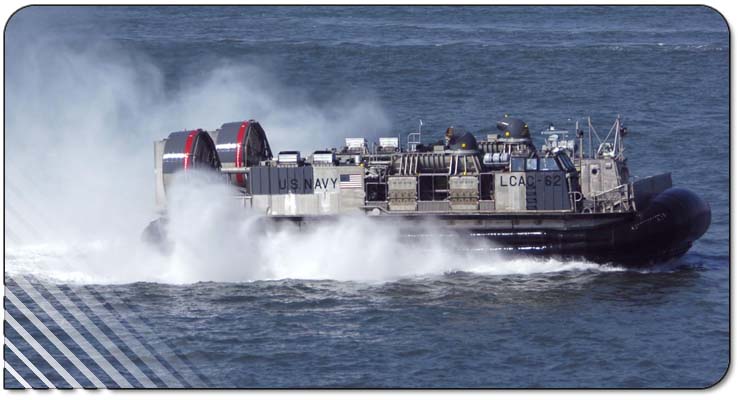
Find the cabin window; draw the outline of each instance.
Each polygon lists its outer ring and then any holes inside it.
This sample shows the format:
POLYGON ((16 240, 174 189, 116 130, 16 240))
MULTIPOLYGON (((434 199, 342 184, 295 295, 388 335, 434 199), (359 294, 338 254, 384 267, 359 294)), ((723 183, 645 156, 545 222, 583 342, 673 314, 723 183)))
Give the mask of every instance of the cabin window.
POLYGON ((512 157, 510 163, 510 171, 513 172, 524 172, 525 170, 525 158, 517 157, 512 157))
POLYGON ((550 157, 546 157, 548 158, 542 158, 540 161, 540 170, 545 171, 555 171, 560 170, 560 169, 555 159, 550 157))

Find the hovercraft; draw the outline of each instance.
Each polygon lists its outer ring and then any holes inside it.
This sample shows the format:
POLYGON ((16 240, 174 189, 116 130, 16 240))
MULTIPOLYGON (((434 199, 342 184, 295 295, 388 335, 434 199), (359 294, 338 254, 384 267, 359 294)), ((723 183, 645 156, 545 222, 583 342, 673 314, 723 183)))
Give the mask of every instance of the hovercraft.
POLYGON ((589 119, 586 133, 576 121, 575 131, 557 130, 552 125, 542 132, 546 137, 540 149, 535 146, 528 125, 521 119, 506 116, 497 122, 496 131, 480 137, 450 126, 439 140, 422 141, 422 130, 409 134, 403 147, 399 137, 383 137, 371 144, 364 138, 346 138, 344 147, 318 150, 304 157, 299 151, 282 151, 274 156, 262 126, 255 120, 227 123, 212 132, 199 129, 171 133, 166 139, 155 142, 156 200, 163 216, 148 226, 144 236, 151 241, 165 242, 167 233, 167 195, 174 175, 199 168, 218 172, 239 190, 239 203, 264 217, 266 224, 276 221, 289 221, 300 226, 316 224, 355 212, 383 221, 403 220, 405 229, 432 221, 441 229, 458 235, 490 239, 494 248, 502 252, 568 259, 572 258, 637 266, 666 261, 683 255, 707 231, 712 217, 708 203, 692 191, 673 187, 670 173, 637 179, 630 176, 623 143, 627 130, 618 116, 607 135, 601 140, 589 119))

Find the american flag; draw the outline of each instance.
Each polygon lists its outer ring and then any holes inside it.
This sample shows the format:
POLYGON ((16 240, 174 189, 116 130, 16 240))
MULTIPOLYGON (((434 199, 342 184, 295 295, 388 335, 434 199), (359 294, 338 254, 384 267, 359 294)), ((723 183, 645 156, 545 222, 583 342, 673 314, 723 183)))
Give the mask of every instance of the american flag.
POLYGON ((340 174, 340 181, 339 185, 340 189, 349 189, 362 188, 362 182, 360 174, 340 174))

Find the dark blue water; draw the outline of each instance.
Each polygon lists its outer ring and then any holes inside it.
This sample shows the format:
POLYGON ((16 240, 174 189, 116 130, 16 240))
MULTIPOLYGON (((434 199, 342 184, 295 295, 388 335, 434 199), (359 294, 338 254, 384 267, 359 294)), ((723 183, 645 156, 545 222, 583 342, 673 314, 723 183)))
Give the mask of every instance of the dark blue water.
MULTIPOLYGON (((271 281, 249 274, 245 280, 199 273, 192 284, 165 277, 152 284, 133 271, 128 282, 121 270, 102 263, 78 271, 73 261, 63 271, 76 271, 63 279, 41 266, 30 272, 22 247, 11 248, 5 259, 7 287, 73 350, 79 346, 15 280, 22 276, 47 299, 47 288, 59 288, 128 355, 134 340, 159 357, 166 371, 142 367, 146 376, 174 375, 182 386, 235 387, 706 387, 721 379, 729 363, 729 32, 721 15, 706 7, 259 7, 135 8, 29 8, 14 16, 7 29, 6 78, 9 121, 7 153, 28 151, 24 127, 35 123, 23 115, 51 115, 83 132, 87 123, 73 116, 114 112, 116 128, 145 119, 147 106, 163 120, 162 129, 178 130, 191 112, 216 115, 223 122, 244 118, 262 119, 269 138, 271 121, 285 122, 251 96, 275 91, 269 107, 296 110, 296 119, 305 117, 301 103, 320 110, 327 121, 341 121, 348 108, 331 111, 336 104, 373 104, 383 115, 358 118, 357 132, 373 135, 413 132, 422 118, 425 132, 441 132, 452 123, 483 133, 505 112, 526 119, 536 132, 552 123, 569 127, 568 119, 590 115, 604 133, 620 113, 631 130, 626 142, 631 172, 638 177, 672 171, 674 184, 701 193, 712 206, 712 226, 684 258, 669 265, 635 271, 609 266, 558 263, 553 269, 534 259, 514 273, 497 273, 494 260, 485 272, 460 270, 379 280, 304 278, 306 273, 284 274, 271 281), (214 97, 195 107, 183 107, 177 99, 192 97, 193 82, 212 80, 215 70, 246 65, 268 75, 271 84, 246 92, 238 82, 247 75, 227 75, 214 97), (45 102, 46 91, 68 88, 55 82, 78 73, 76 90, 66 90, 72 102, 129 95, 130 86, 156 87, 136 98, 113 102, 113 111, 91 102, 84 114, 58 112, 67 102, 45 102), (235 116, 212 107, 219 98, 227 103, 246 99, 256 108, 235 116), (133 77, 99 96, 95 79, 115 80, 132 72, 133 77), (44 88, 24 84, 47 63, 62 67, 29 80, 44 88), (177 359, 192 370, 177 378, 177 359), (42 53, 41 49, 62 49, 59 54, 42 53), (113 329, 119 320, 125 329, 113 329)), ((22 185, 9 168, 8 230, 14 239, 32 224, 14 202, 13 189, 22 185)), ((18 309, 6 300, 6 310, 64 365, 71 365, 18 309)), ((53 368, 6 324, 7 337, 52 380, 53 368)), ((32 385, 41 382, 6 348, 7 358, 32 385)), ((69 309, 60 313, 87 338, 95 335, 69 309)), ((80 358, 106 385, 118 386, 99 364, 80 358)), ((295 141, 312 141, 317 133, 295 129, 295 141)), ((82 386, 92 384, 75 366, 68 367, 82 386)), ((68 186, 81 193, 96 189, 82 181, 68 186)), ((151 197, 130 199, 152 213, 151 197)), ((167 133, 146 131, 144 146, 167 133)), ((350 241, 374 239, 347 237, 347 243, 326 244, 357 248, 350 241)), ((117 135, 136 135, 139 128, 117 130, 117 135)), ((115 203, 108 212, 113 220, 122 213, 115 203)), ((6 372, 5 387, 20 385, 6 372)), ((120 371, 111 351, 100 351, 120 371)), ((132 224, 143 227, 147 220, 131 216, 132 224)), ((137 365, 150 365, 145 356, 132 361, 137 365)), ((249 255, 233 268, 247 268, 249 255)), ((398 268, 418 269, 411 260, 398 268)), ((145 269, 155 271, 163 266, 152 262, 145 269)), ((351 268, 352 258, 336 262, 351 268)), ((171 386, 154 377, 154 386, 171 386)), ((209 270, 206 256, 200 266, 209 270)))

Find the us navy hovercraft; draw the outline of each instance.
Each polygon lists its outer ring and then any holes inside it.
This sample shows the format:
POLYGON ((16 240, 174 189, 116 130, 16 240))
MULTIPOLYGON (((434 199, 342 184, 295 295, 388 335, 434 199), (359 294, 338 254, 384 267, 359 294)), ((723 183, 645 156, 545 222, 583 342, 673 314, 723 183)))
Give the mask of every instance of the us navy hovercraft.
POLYGON ((226 123, 215 131, 193 130, 175 132, 155 144, 156 200, 163 216, 149 225, 144 236, 154 241, 167 237, 166 197, 175 174, 197 169, 216 170, 239 189, 238 202, 270 221, 288 221, 303 226, 358 212, 382 221, 403 220, 406 228, 432 220, 443 231, 478 238, 489 238, 495 250, 546 257, 576 258, 627 265, 642 265, 664 261, 681 256, 707 231, 712 216, 707 202, 689 190, 673 187, 670 172, 641 179, 632 179, 627 168, 623 140, 627 132, 619 117, 602 140, 588 118, 586 133, 577 121, 574 133, 551 126, 544 131, 546 142, 538 149, 535 145, 526 122, 506 115, 484 139, 451 126, 440 140, 423 143, 421 129, 408 135, 404 148, 399 137, 383 137, 369 146, 365 138, 346 138, 343 148, 318 150, 304 158, 299 151, 283 151, 274 156, 262 126, 255 120, 226 123))

